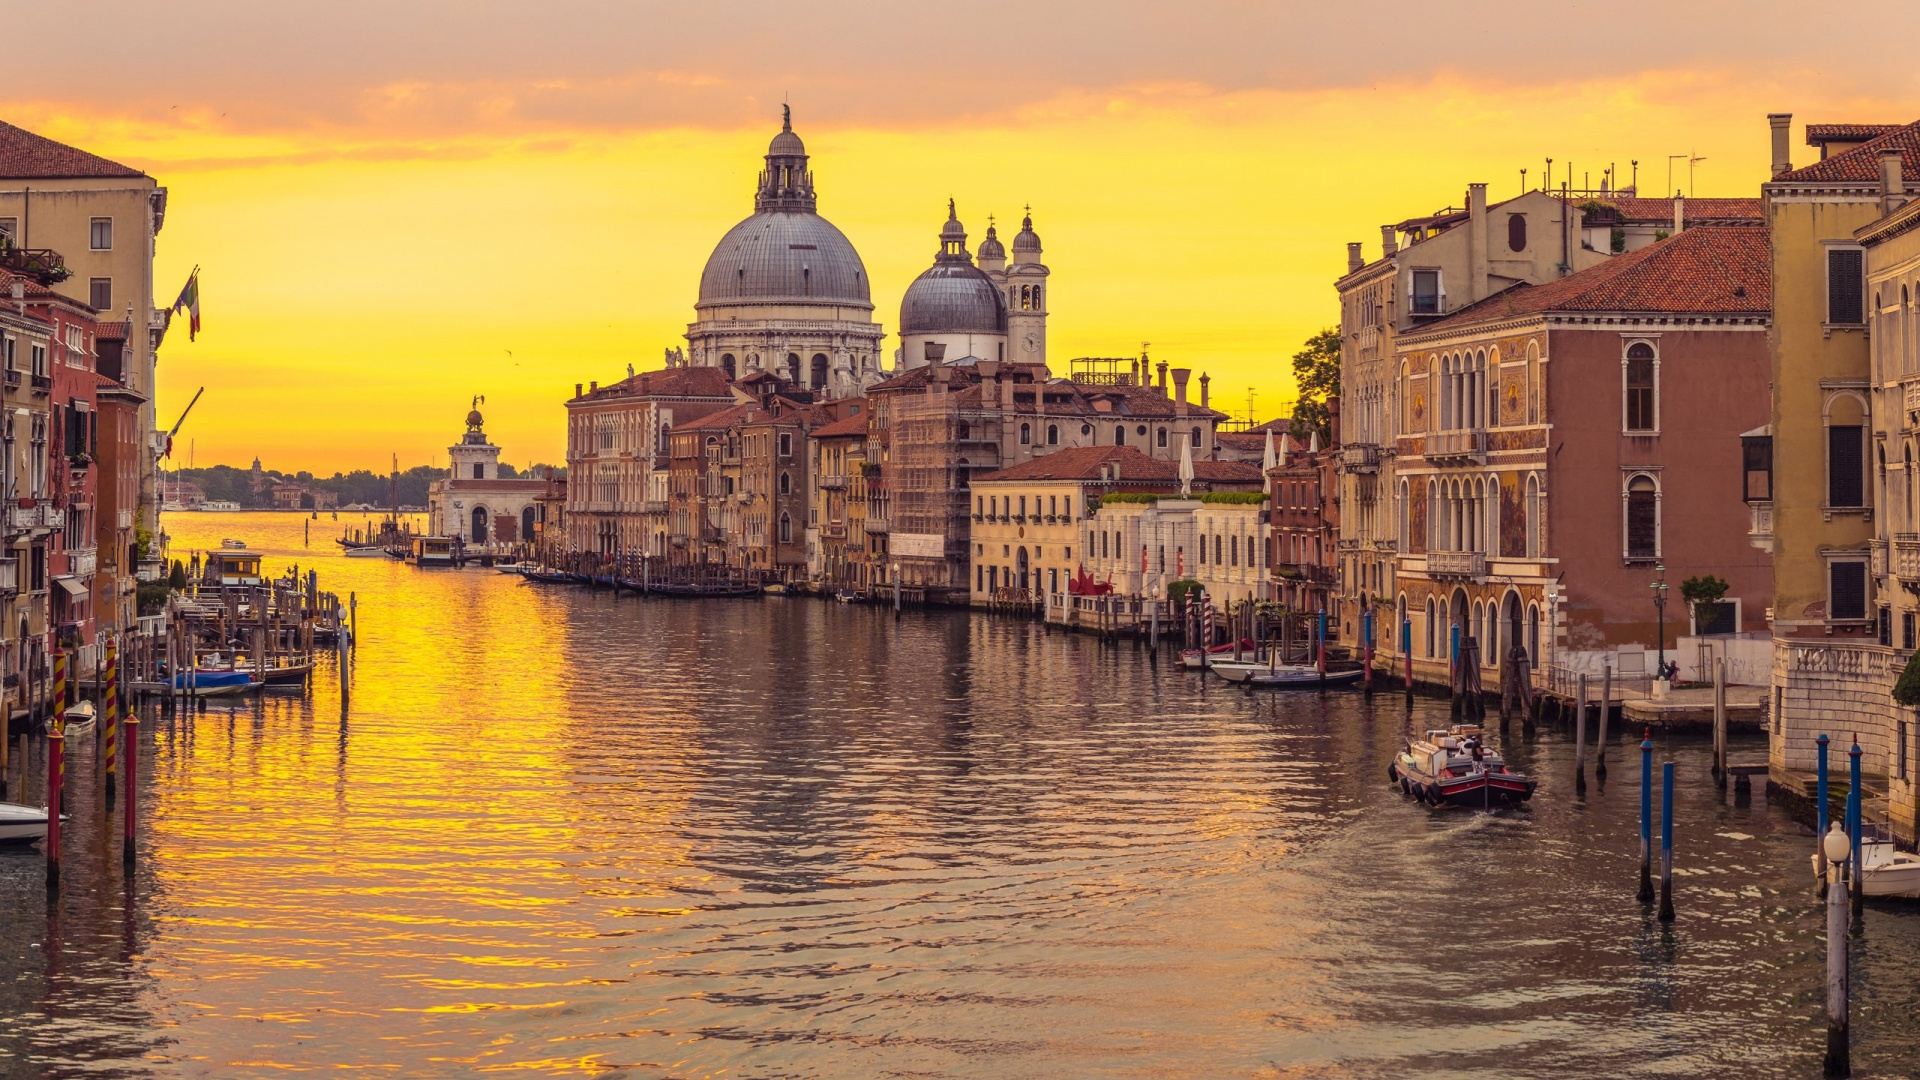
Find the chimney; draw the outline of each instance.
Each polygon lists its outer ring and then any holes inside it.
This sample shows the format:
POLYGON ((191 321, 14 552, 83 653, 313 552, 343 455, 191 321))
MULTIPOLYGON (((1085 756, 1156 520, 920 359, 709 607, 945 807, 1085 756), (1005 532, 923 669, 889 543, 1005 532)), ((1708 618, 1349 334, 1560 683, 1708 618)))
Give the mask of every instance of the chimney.
POLYGON ((946 344, 937 342, 925 342, 924 347, 924 356, 926 364, 930 366, 943 363, 946 344))
POLYGON ((582 384, 576 382, 575 387, 575 398, 582 396, 582 384))
POLYGON ((1171 373, 1173 378, 1175 390, 1174 398, 1176 411, 1176 415, 1184 416, 1188 413, 1187 398, 1187 386, 1191 373, 1190 369, 1182 368, 1174 368, 1171 373))
POLYGON ((1209 390, 1210 376, 1204 372, 1199 376, 1200 395, 1199 404, 1202 409, 1207 409, 1209 400, 1209 390))
POLYGON ((1778 176, 1792 169, 1789 148, 1791 113, 1770 113, 1767 118, 1770 126, 1772 154, 1772 176, 1778 176))
POLYGON ((1468 284, 1470 290, 1469 303, 1485 298, 1490 288, 1489 247, 1489 216, 1487 210, 1487 183, 1479 182, 1468 185, 1467 206, 1469 216, 1471 273, 1468 284))
POLYGON ((595 381, 590 381, 589 386, 589 392, 597 392, 597 380, 595 381))
POLYGON ((1362 253, 1362 244, 1358 242, 1348 242, 1347 247, 1347 268, 1349 274, 1358 270, 1364 265, 1364 259, 1362 253))
POLYGON ((1905 202, 1902 169, 1902 151, 1896 147, 1884 147, 1880 152, 1880 175, 1883 212, 1890 213, 1905 202))
POLYGON ((1168 378, 1167 373, 1169 365, 1164 360, 1157 363, 1158 378, 1157 380, 1158 388, 1164 397, 1168 392, 1168 378))
POLYGON ((1685 229, 1685 196, 1676 193, 1673 202, 1673 227, 1672 231, 1674 235, 1678 235, 1685 229))
POLYGON ((1397 253, 1397 236, 1393 225, 1382 225, 1381 230, 1383 253, 1384 257, 1390 257, 1397 253))

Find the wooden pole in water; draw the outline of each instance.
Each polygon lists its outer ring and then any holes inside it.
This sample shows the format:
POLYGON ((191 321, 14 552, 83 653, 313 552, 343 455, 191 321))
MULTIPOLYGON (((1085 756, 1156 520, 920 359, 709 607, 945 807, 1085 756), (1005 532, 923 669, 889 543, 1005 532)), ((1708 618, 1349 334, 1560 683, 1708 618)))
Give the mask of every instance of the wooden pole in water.
POLYGON ((1587 675, 1583 673, 1578 676, 1577 700, 1575 708, 1576 744, 1576 791, 1584 793, 1585 785, 1586 729, 1587 697, 1587 675))
POLYGON ((1713 772, 1716 782, 1721 788, 1725 787, 1727 780, 1727 719, 1724 657, 1716 656, 1714 660, 1714 710, 1713 714, 1714 732, 1713 748, 1714 756, 1713 772))
POLYGON ((1674 763, 1670 760, 1662 764, 1662 874, 1660 904, 1658 919, 1663 922, 1673 922, 1675 917, 1672 895, 1673 851, 1673 813, 1674 763))
POLYGON ((1596 776, 1604 778, 1607 771, 1606 764, 1611 706, 1612 665, 1609 659, 1603 666, 1602 685, 1598 723, 1596 776))
POLYGON ((1858 743, 1856 733, 1849 751, 1849 790, 1847 804, 1847 830, 1851 840, 1850 868, 1848 878, 1851 885, 1852 911, 1856 920, 1853 926, 1854 933, 1859 931, 1861 923, 1859 918, 1863 913, 1863 877, 1862 842, 1863 826, 1863 798, 1861 773, 1862 751, 1858 743))
POLYGON ((1369 607, 1362 612, 1363 664, 1363 685, 1365 694, 1370 698, 1374 689, 1373 681, 1374 679, 1373 610, 1369 607))
POLYGON ((119 723, 119 702, 117 690, 118 656, 117 641, 110 639, 106 642, 105 677, 99 694, 103 725, 104 763, 103 774, 106 806, 113 807, 117 798, 119 723))
POLYGON ((125 782, 126 792, 124 809, 123 864, 128 867, 134 866, 136 854, 136 810, 139 721, 137 710, 130 707, 125 725, 125 782))
MULTIPOLYGON (((1828 830, 1829 790, 1829 752, 1830 738, 1825 732, 1816 737, 1816 851, 1818 856, 1822 839, 1828 830)), ((1823 859, 1818 859, 1817 863, 1822 869, 1818 885, 1821 895, 1825 896, 1828 890, 1828 863, 1823 859)))
POLYGON ((1651 879, 1652 782, 1652 758, 1653 746, 1648 728, 1641 744, 1642 762, 1642 779, 1640 809, 1640 853, 1641 857, 1640 882, 1637 897, 1641 903, 1652 903, 1654 896, 1651 879))
POLYGON ((47 862, 47 884, 50 891, 57 891, 59 884, 60 862, 60 821, 65 762, 64 733, 65 729, 66 653, 57 645, 53 655, 53 713, 49 730, 46 786, 48 819, 45 846, 47 862))

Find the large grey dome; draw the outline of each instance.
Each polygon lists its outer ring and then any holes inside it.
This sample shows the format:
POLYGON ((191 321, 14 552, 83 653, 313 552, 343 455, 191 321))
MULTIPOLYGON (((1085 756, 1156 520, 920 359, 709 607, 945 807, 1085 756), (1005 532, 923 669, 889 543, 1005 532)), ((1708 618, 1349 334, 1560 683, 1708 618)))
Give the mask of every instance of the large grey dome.
POLYGON ((941 261, 922 273, 907 289, 902 301, 899 329, 901 333, 930 333, 963 332, 1001 333, 1006 329, 1004 305, 999 290, 985 273, 965 262, 941 261))
POLYGON ((756 213, 729 230, 716 247, 702 274, 698 305, 776 301, 849 304, 871 308, 869 285, 862 261, 848 239, 827 220, 812 212, 768 210, 756 213))

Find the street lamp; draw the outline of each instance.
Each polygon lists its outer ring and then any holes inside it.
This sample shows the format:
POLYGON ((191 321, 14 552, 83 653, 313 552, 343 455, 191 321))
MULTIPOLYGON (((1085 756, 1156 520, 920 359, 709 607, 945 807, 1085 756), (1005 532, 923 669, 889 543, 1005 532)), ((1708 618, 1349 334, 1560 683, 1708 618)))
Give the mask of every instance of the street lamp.
POLYGON ((1659 576, 1649 585, 1653 595, 1653 602, 1656 609, 1658 622, 1657 641, 1658 664, 1657 671, 1658 678, 1666 679, 1666 670, 1664 658, 1664 611, 1666 606, 1668 586, 1665 580, 1665 564, 1656 564, 1655 570, 1659 576))

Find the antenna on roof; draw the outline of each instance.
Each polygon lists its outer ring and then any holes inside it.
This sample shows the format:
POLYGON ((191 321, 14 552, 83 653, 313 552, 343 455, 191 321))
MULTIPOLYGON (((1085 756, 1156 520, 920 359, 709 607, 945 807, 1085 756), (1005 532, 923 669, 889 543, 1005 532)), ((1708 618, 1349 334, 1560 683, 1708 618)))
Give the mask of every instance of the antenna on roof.
POLYGON ((1527 168, 1523 167, 1519 169, 1520 177, 1520 189, 1523 193, 1527 190, 1526 185, 1526 177, 1528 172, 1527 168))

